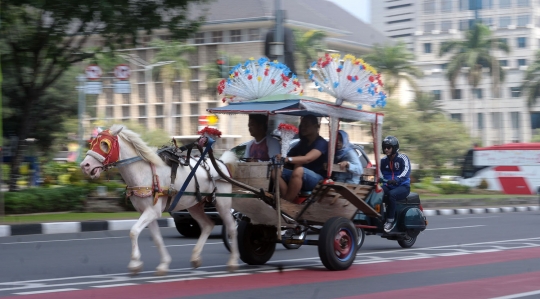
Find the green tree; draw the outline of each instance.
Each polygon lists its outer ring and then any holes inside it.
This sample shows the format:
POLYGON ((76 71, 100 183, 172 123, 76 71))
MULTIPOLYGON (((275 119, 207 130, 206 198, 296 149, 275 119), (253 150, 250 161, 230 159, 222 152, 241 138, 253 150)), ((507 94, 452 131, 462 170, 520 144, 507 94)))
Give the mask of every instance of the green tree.
POLYGON ((402 81, 406 81, 416 90, 418 89, 415 79, 422 76, 421 72, 417 67, 413 65, 414 58, 414 54, 408 50, 404 42, 401 41, 395 44, 375 45, 370 53, 364 56, 364 60, 375 68, 380 74, 381 72, 385 84, 384 88, 387 92, 389 97, 391 97, 402 81))
POLYGON ((197 51, 195 47, 178 41, 166 41, 159 39, 155 39, 149 44, 153 47, 158 48, 152 61, 153 63, 165 61, 172 61, 172 63, 161 66, 155 69, 166 86, 171 86, 172 81, 179 77, 184 77, 185 82, 189 82, 191 73, 189 66, 190 64, 188 58, 186 58, 186 54, 197 51))
MULTIPOLYGON (((104 45, 113 50, 120 45, 130 44, 136 46, 139 32, 151 34, 153 30, 165 28, 170 31, 172 38, 182 40, 194 33, 205 18, 201 16, 194 19, 188 19, 187 8, 189 4, 207 2, 206 0, 176 0, 148 1, 110 0, 106 1, 80 0, 76 2, 54 0, 50 1, 30 0, 5 0, 0 2, 0 17, 2 24, 0 31, 0 47, 2 54, 3 75, 14 79, 16 83, 15 90, 11 95, 11 100, 20 104, 15 108, 20 111, 21 119, 16 133, 19 139, 19 143, 11 164, 10 190, 16 189, 16 178, 21 161, 24 140, 34 136, 37 120, 43 117, 42 111, 35 108, 46 92, 64 73, 72 65, 93 57, 94 53, 84 51, 89 45, 89 38, 99 36, 104 39, 104 45)), ((58 101, 53 98, 52 102, 58 101)))
POLYGON ((500 78, 493 78, 502 81, 504 80, 504 71, 492 54, 492 50, 498 49, 508 54, 510 50, 508 44, 502 40, 497 38, 493 38, 490 29, 486 26, 477 22, 471 29, 467 31, 463 40, 453 40, 442 43, 439 54, 440 57, 450 54, 451 56, 447 69, 446 76, 449 81, 451 89, 455 90, 456 82, 460 74, 464 73, 468 84, 471 89, 468 101, 471 136, 473 136, 474 124, 474 113, 472 106, 474 90, 478 87, 482 79, 482 70, 486 67, 490 69, 491 76, 498 73, 500 78))
POLYGON ((441 106, 441 102, 436 100, 433 95, 428 93, 422 92, 417 92, 414 101, 415 109, 420 112, 420 121, 425 122, 423 121, 428 121, 434 118, 438 115, 444 114, 441 106))
POLYGON ((413 107, 403 107, 393 101, 389 101, 388 105, 381 112, 385 114, 383 125, 383 135, 392 135, 397 137, 400 142, 400 150, 408 155, 412 163, 419 164, 420 168, 438 168, 443 167, 445 163, 451 162, 458 158, 462 157, 470 146, 470 139, 463 124, 449 120, 441 113, 430 114, 429 118, 422 120, 426 112, 417 110, 413 107))
POLYGON ((535 53, 535 58, 533 62, 529 65, 525 74, 521 88, 527 97, 527 105, 529 109, 537 103, 537 99, 540 95, 540 50, 535 53))
POLYGON ((216 62, 208 63, 202 67, 202 71, 206 73, 206 80, 207 90, 208 94, 212 95, 216 95, 216 89, 220 81, 224 78, 224 74, 228 74, 231 68, 236 65, 243 62, 244 60, 241 56, 235 55, 231 55, 225 52, 220 51, 218 54, 218 58, 216 62))
POLYGON ((325 47, 324 39, 327 35, 324 31, 318 30, 300 31, 294 30, 295 38, 295 45, 296 55, 299 67, 298 69, 304 71, 298 73, 304 73, 305 70, 309 69, 312 62, 318 59, 318 52, 324 51, 325 47))

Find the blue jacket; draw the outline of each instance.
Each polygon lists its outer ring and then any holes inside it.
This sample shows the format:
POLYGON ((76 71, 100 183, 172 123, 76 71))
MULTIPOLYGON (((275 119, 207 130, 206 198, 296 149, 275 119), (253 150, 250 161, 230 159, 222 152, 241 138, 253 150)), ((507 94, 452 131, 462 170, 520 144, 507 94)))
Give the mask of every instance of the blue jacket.
POLYGON ((334 163, 345 161, 349 161, 349 166, 346 172, 335 172, 333 175, 333 180, 337 182, 342 182, 352 184, 360 184, 360 177, 363 173, 363 168, 358 155, 355 150, 351 150, 346 153, 344 158, 340 161, 336 160, 334 163))
POLYGON ((393 189, 400 185, 410 186, 410 180, 411 168, 409 158, 404 154, 398 152, 392 161, 386 156, 381 159, 380 168, 382 175, 385 180, 394 180, 399 183, 396 185, 387 185, 389 189, 393 189))

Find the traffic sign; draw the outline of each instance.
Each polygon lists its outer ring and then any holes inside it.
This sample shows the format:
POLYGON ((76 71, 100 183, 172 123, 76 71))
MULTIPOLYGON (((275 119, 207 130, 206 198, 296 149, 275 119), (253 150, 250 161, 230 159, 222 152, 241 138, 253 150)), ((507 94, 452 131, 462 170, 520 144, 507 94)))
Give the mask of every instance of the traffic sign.
POLYGON ((86 77, 91 80, 96 80, 100 78, 102 74, 102 71, 100 67, 96 65, 90 65, 85 68, 86 77))
POLYGON ((102 82, 98 81, 87 81, 86 84, 85 89, 85 93, 88 94, 94 94, 98 95, 102 93, 102 82))
POLYGON ((114 72, 115 77, 120 80, 127 80, 130 76, 130 70, 129 66, 124 64, 120 64, 115 67, 114 72))
POLYGON ((129 94, 131 93, 130 82, 125 80, 119 80, 115 82, 114 83, 114 93, 123 94, 129 94))

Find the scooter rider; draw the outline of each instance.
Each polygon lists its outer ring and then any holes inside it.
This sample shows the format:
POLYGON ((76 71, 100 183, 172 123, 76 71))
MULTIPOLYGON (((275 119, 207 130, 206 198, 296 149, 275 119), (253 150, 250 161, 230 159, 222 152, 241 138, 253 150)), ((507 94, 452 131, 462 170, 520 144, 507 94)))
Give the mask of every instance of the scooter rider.
POLYGON ((386 181, 382 187, 384 191, 387 205, 386 215, 387 219, 383 229, 387 232, 389 232, 395 227, 395 213, 396 201, 403 200, 410 194, 410 178, 411 168, 409 159, 405 154, 399 153, 399 143, 397 138, 393 136, 387 136, 382 143, 382 149, 386 157, 381 158, 380 169, 384 180, 386 181))

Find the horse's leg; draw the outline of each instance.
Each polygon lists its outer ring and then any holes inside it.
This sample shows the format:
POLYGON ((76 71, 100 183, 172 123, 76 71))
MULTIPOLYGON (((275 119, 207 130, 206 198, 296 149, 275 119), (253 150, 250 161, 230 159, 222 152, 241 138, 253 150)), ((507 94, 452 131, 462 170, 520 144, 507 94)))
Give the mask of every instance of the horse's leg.
POLYGON ((131 260, 128 265, 128 269, 134 274, 138 274, 142 268, 143 263, 140 259, 141 255, 138 244, 138 238, 142 230, 150 223, 158 218, 157 214, 151 206, 145 208, 138 220, 133 226, 130 231, 130 236, 132 243, 132 249, 131 260))
POLYGON ((164 244, 163 240, 157 220, 153 220, 155 221, 150 222, 148 226, 152 236, 155 244, 159 251, 161 258, 160 263, 156 269, 156 275, 166 275, 169 269, 169 265, 171 262, 171 258, 169 253, 164 244))
POLYGON ((220 198, 216 199, 216 208, 226 228, 226 230, 230 238, 230 244, 231 254, 228 262, 227 263, 228 268, 230 272, 237 270, 239 265, 238 263, 239 257, 238 245, 237 240, 237 230, 234 218, 231 213, 231 207, 232 201, 230 197, 228 198, 220 198))
POLYGON ((202 263, 201 254, 203 247, 212 231, 215 224, 212 220, 208 218, 204 211, 204 204, 200 203, 188 208, 189 212, 199 225, 201 229, 201 234, 193 250, 191 259, 191 263, 194 269, 200 267, 202 263))

